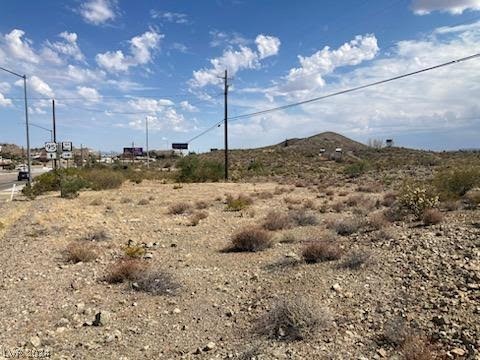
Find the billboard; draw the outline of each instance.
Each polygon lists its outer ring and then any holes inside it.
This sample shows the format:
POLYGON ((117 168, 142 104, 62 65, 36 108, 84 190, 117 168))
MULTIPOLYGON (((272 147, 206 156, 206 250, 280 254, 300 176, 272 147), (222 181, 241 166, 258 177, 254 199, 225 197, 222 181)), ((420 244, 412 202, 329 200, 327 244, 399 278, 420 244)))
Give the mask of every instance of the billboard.
POLYGON ((172 143, 172 149, 180 150, 184 150, 188 149, 188 143, 172 143))
POLYGON ((124 147, 123 150, 123 155, 128 156, 142 156, 143 154, 143 148, 141 147, 124 147))

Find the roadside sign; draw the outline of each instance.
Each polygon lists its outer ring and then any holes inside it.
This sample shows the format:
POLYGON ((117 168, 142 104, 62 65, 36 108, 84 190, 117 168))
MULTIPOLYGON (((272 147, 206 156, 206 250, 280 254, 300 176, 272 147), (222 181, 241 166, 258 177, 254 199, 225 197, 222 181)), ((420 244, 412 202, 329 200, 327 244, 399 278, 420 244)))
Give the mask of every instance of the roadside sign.
POLYGON ((73 157, 72 152, 63 152, 61 155, 62 158, 65 159, 71 159, 73 157))
POLYGON ((49 160, 53 160, 57 159, 57 154, 55 153, 48 153, 47 152, 46 157, 49 160))
POLYGON ((172 143, 172 149, 183 150, 189 149, 188 148, 188 143, 172 143))
POLYGON ((66 142, 62 142, 62 151, 65 152, 71 152, 72 150, 72 142, 68 142, 70 141, 66 142))
POLYGON ((57 144, 54 142, 46 142, 45 145, 45 149, 47 153, 56 153, 57 151, 57 144))
POLYGON ((123 150, 123 154, 126 156, 142 156, 143 154, 143 148, 141 147, 124 147, 123 150))

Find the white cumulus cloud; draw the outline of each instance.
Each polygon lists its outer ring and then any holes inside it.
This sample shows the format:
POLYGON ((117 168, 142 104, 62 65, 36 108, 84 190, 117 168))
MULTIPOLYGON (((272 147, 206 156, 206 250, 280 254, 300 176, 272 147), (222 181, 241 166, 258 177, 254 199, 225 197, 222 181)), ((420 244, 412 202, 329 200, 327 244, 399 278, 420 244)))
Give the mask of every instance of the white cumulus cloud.
POLYGON ((48 41, 46 42, 47 50, 50 50, 58 54, 61 54, 74 59, 78 61, 84 61, 85 58, 77 43, 77 33, 70 33, 65 31, 59 34, 60 39, 61 37, 65 41, 57 41, 52 43, 48 41))
POLYGON ((257 44, 257 48, 259 53, 259 58, 261 59, 278 54, 281 42, 277 37, 263 35, 262 33, 256 37, 255 43, 257 44))
MULTIPOLYGON (((28 78, 27 79, 27 87, 32 90, 39 94, 52 98, 54 97, 54 92, 48 84, 40 78, 36 76, 32 76, 28 78)), ((14 84, 18 86, 23 86, 23 80, 19 80, 14 84)))
POLYGON ((456 15, 462 14, 465 10, 473 10, 480 11, 480 0, 412 0, 412 8, 415 14, 420 15, 425 15, 429 14, 434 11, 447 12, 456 15))
POLYGON ((12 101, 9 99, 4 97, 4 96, 1 92, 0 95, 0 106, 1 106, 5 107, 10 106, 12 105, 12 101))
POLYGON ((179 104, 182 110, 190 112, 197 112, 198 110, 198 108, 188 102, 188 101, 184 100, 186 101, 181 101, 179 104))
POLYGON ((250 69, 255 69, 260 67, 260 60, 277 54, 280 44, 280 40, 272 36, 258 35, 257 42, 258 52, 247 46, 240 45, 238 50, 230 49, 226 49, 221 56, 210 60, 211 67, 192 72, 194 77, 190 80, 190 85, 195 88, 203 87, 209 85, 222 84, 222 80, 218 77, 223 75, 225 69, 228 70, 228 76, 234 76, 239 70, 250 69))
POLYGON ((113 20, 117 17, 116 8, 116 0, 88 0, 81 5, 79 11, 84 20, 88 23, 96 25, 100 25, 105 23, 111 20, 113 20))
POLYGON ((160 40, 165 36, 156 32, 156 31, 152 29, 140 35, 136 36, 129 41, 130 45, 130 55, 125 55, 122 50, 112 51, 108 51, 104 53, 97 54, 96 57, 97 64, 109 72, 125 72, 131 67, 149 63, 152 59, 153 51, 159 47, 160 40))
POLYGON ((78 86, 77 89, 77 93, 88 101, 95 102, 99 101, 101 98, 101 96, 98 91, 94 88, 82 86, 78 86))
POLYGON ((10 54, 16 58, 33 63, 39 63, 39 58, 38 56, 31 47, 32 42, 29 39, 23 38, 25 34, 23 30, 15 29, 9 33, 5 35, 3 39, 10 54))

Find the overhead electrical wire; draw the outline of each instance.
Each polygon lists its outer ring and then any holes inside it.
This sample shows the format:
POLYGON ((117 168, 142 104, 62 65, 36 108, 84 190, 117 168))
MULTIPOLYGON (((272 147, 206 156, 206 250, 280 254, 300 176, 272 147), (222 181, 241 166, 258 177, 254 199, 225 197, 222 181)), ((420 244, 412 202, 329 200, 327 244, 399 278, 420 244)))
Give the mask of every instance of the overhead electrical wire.
MULTIPOLYGON (((295 107, 315 102, 329 98, 353 92, 372 87, 401 79, 422 73, 467 61, 480 57, 480 52, 472 55, 453 60, 443 63, 418 70, 400 75, 351 88, 324 95, 301 101, 255 112, 229 117, 227 121, 234 121, 266 114, 277 111, 284 110, 295 107)), ((221 124, 225 120, 221 120, 205 130, 201 133, 187 141, 189 143, 199 138, 221 124)))

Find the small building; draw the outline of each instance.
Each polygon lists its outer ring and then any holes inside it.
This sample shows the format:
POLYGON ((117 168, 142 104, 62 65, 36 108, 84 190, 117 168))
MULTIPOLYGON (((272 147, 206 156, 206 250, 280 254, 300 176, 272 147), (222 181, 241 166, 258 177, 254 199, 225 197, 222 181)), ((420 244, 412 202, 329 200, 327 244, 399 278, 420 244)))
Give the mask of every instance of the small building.
POLYGON ((393 147, 393 139, 386 139, 386 147, 393 147))

